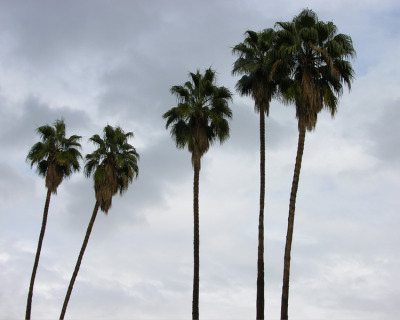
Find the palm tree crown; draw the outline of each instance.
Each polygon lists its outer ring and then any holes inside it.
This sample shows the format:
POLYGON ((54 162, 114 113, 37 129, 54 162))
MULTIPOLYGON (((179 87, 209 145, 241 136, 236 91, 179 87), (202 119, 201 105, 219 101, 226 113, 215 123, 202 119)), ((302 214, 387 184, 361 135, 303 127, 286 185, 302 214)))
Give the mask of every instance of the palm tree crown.
POLYGON ((232 94, 226 87, 216 87, 215 82, 216 78, 215 71, 208 67, 203 76, 199 71, 189 74, 192 81, 188 81, 182 86, 173 86, 170 91, 178 98, 178 105, 167 112, 162 116, 167 119, 166 128, 171 127, 171 135, 175 138, 176 146, 180 148, 188 147, 188 151, 192 153, 192 165, 195 161, 199 161, 203 154, 207 152, 211 144, 218 140, 222 143, 229 137, 229 124, 227 118, 232 118, 232 113, 228 105, 228 101, 232 100, 232 94))
POLYGON ((65 177, 69 177, 74 172, 80 170, 79 158, 82 158, 81 154, 78 149, 82 147, 79 142, 82 136, 73 135, 67 139, 65 136, 65 124, 63 119, 54 121, 54 127, 47 125, 42 126, 37 129, 37 132, 40 136, 42 141, 38 142, 32 146, 27 156, 27 160, 31 163, 31 167, 36 164, 38 173, 45 178, 46 187, 53 193, 57 193, 57 188, 65 177))
POLYGON ((318 113, 325 107, 334 116, 337 110, 338 98, 342 93, 344 83, 351 89, 351 82, 354 78, 354 71, 348 59, 355 57, 355 51, 350 37, 343 34, 337 34, 337 27, 331 22, 326 23, 318 20, 317 16, 311 9, 305 9, 290 22, 276 22, 277 31, 274 45, 279 53, 278 63, 288 66, 290 71, 289 77, 282 85, 285 102, 289 103, 294 102, 296 106, 296 116, 299 121, 299 126, 304 125, 307 130, 312 130, 316 127, 318 113))
POLYGON ((90 139, 98 148, 90 154, 86 155, 86 162, 84 170, 87 177, 93 174, 94 184, 96 199, 99 202, 101 210, 107 213, 112 203, 112 197, 119 191, 121 195, 128 188, 128 184, 134 180, 138 175, 139 170, 138 165, 139 156, 134 147, 128 143, 128 138, 133 137, 133 132, 126 133, 118 126, 114 128, 108 124, 103 131, 103 139, 98 135, 93 135, 90 139))
POLYGON ((236 87, 237 91, 242 95, 252 96, 255 102, 255 109, 258 113, 262 110, 269 116, 269 105, 272 99, 277 94, 278 83, 275 79, 278 75, 278 69, 274 68, 273 59, 271 48, 274 37, 274 33, 273 29, 266 29, 259 32, 249 30, 245 32, 246 39, 237 45, 232 50, 233 53, 238 55, 239 57, 234 64, 232 72, 233 75, 243 75, 241 79, 237 82, 236 87))

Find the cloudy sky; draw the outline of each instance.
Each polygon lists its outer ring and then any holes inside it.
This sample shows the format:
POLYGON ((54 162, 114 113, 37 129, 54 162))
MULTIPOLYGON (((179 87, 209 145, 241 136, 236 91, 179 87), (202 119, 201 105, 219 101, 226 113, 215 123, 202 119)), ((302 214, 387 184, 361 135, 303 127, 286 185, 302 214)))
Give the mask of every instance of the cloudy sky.
MULTIPOLYGON (((88 139, 109 124, 135 133, 131 142, 140 154, 140 174, 123 197, 115 196, 108 215, 98 214, 65 317, 72 319, 187 319, 191 317, 193 262, 192 171, 189 152, 175 148, 161 115, 177 103, 169 88, 186 82, 188 72, 211 67, 218 72, 218 83, 233 90, 238 77, 230 76, 234 58, 230 49, 243 40, 244 31, 273 27, 276 21, 289 21, 305 7, 313 9, 321 20, 334 22, 341 32, 352 37, 358 57, 352 62, 357 75, 350 93, 345 89, 335 120, 325 113, 320 115, 316 131, 307 135, 298 195, 293 246, 289 315, 293 319, 397 319, 400 299, 399 214, 400 164, 400 4, 397 0, 331 1, 191 0, 119 1, 0 0, 0 319, 20 319, 24 317, 28 289, 40 228, 46 192, 44 182, 25 160, 28 150, 38 139, 34 129, 64 117, 68 135, 82 135, 82 154, 94 150, 88 139)), ((203 157, 200 181, 200 314, 202 319, 255 319, 255 311, 259 168, 258 118, 253 109, 253 100, 235 94, 232 105, 231 137, 224 145, 216 145, 203 157)), ((62 184, 51 201, 47 228, 34 290, 32 317, 38 319, 55 319, 59 316, 66 291, 95 202, 92 181, 79 172, 62 184)), ((297 145, 297 125, 294 108, 274 101, 266 125, 266 207, 265 212, 266 318, 279 319, 283 261, 289 197, 297 145)))

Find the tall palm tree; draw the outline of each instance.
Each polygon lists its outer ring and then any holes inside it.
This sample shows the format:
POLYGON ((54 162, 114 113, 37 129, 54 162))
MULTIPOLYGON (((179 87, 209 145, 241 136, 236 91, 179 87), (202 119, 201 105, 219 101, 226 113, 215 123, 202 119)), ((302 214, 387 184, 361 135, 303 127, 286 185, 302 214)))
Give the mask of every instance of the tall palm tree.
POLYGON ((285 251, 281 311, 281 320, 288 320, 288 305, 291 250, 294 224, 295 206, 306 132, 315 129, 319 112, 324 108, 328 110, 333 118, 336 113, 338 102, 343 90, 344 84, 351 88, 351 82, 354 78, 354 72, 348 58, 355 57, 355 52, 351 38, 347 35, 337 33, 337 27, 331 22, 326 23, 318 20, 317 15, 311 10, 305 9, 290 22, 277 22, 276 41, 274 45, 281 56, 276 62, 286 64, 290 70, 289 78, 282 82, 282 89, 284 100, 288 103, 294 103, 296 108, 296 115, 299 133, 297 153, 290 198, 288 222, 285 251))
POLYGON ((99 207, 106 215, 112 204, 112 197, 119 191, 121 195, 127 190, 130 182, 138 176, 138 164, 139 156, 134 147, 128 143, 128 138, 133 137, 133 132, 126 133, 119 127, 114 128, 108 124, 103 131, 103 138, 96 134, 89 139, 96 145, 97 149, 90 154, 86 155, 85 160, 86 162, 84 170, 87 177, 93 176, 96 202, 78 258, 67 292, 60 317, 63 320, 70 297, 83 257, 99 207))
POLYGON ((201 164, 201 158, 208 150, 213 143, 218 140, 222 143, 229 137, 229 123, 227 119, 232 118, 232 112, 227 103, 232 99, 232 94, 227 88, 216 86, 216 75, 214 70, 208 67, 203 76, 198 69, 196 73, 189 73, 191 81, 187 81, 183 86, 173 86, 170 91, 178 98, 178 105, 166 112, 163 116, 166 120, 166 129, 171 128, 171 134, 175 140, 177 148, 183 148, 187 147, 192 156, 191 160, 194 171, 193 203, 194 217, 194 266, 193 289, 192 312, 192 319, 199 319, 199 175, 201 164))
POLYGON ((47 125, 42 126, 37 128, 37 132, 42 140, 34 144, 30 150, 26 159, 30 162, 31 167, 36 164, 38 175, 45 177, 45 185, 47 189, 47 193, 44 210, 41 229, 33 268, 28 295, 25 319, 30 319, 34 284, 46 227, 51 194, 56 194, 58 187, 64 178, 68 178, 73 172, 80 170, 79 159, 82 157, 78 149, 81 148, 79 141, 82 137, 74 135, 68 138, 65 135, 65 124, 63 119, 54 121, 54 127, 47 125))
POLYGON ((260 149, 260 191, 259 214, 258 237, 257 279, 256 319, 264 319, 264 213, 265 191, 265 114, 269 116, 269 109, 271 100, 278 93, 278 86, 275 78, 278 76, 280 68, 274 68, 273 60, 271 54, 271 48, 274 35, 273 29, 267 29, 257 32, 248 30, 245 34, 245 40, 234 47, 232 51, 239 56, 233 66, 232 75, 243 75, 236 85, 237 91, 242 95, 251 96, 255 102, 255 111, 259 113, 260 149))

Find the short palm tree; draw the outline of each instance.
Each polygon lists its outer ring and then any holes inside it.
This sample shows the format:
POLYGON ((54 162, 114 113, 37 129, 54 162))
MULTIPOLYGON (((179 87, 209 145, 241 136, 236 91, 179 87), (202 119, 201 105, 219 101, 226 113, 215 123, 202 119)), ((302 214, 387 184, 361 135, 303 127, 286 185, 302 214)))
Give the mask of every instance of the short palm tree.
POLYGON ((96 134, 89 139, 98 147, 93 153, 86 155, 85 174, 88 178, 93 174, 94 185, 96 201, 92 215, 87 230, 67 292, 60 317, 63 320, 70 297, 82 260, 91 232, 99 208, 107 214, 112 204, 112 197, 119 191, 121 195, 127 190, 129 183, 138 176, 138 164, 139 156, 134 147, 128 143, 128 138, 133 137, 133 132, 126 133, 119 127, 114 128, 108 125, 103 129, 103 138, 96 134))
POLYGON ((191 160, 194 171, 193 203, 194 217, 194 269, 193 286, 192 319, 199 319, 199 175, 201 164, 201 158, 208 150, 211 144, 218 140, 222 143, 229 137, 229 123, 227 119, 232 118, 232 112, 227 103, 233 98, 231 93, 226 87, 219 87, 215 85, 216 78, 215 71, 210 68, 205 71, 204 76, 198 69, 196 73, 189 73, 191 81, 187 81, 183 86, 173 86, 170 91, 178 98, 178 105, 166 112, 163 116, 166 120, 166 128, 171 127, 171 133, 178 148, 187 148, 192 155, 191 160))
MULTIPOLYGON (((242 78, 237 82, 236 87, 237 91, 242 95, 251 96, 255 102, 255 110, 259 115, 260 147, 260 193, 259 214, 258 237, 257 279, 256 319, 264 319, 264 213, 265 191, 265 114, 269 116, 269 109, 271 100, 278 93, 278 87, 276 79, 278 76, 280 68, 275 68, 271 54, 271 48, 274 35, 273 29, 267 29, 257 32, 248 30, 245 34, 245 40, 234 47, 232 51, 239 56, 233 66, 232 75, 242 75, 242 78)), ((276 66, 283 66, 282 64, 276 66)))
POLYGON ((282 82, 282 89, 284 100, 288 103, 294 103, 296 108, 296 115, 299 133, 297 153, 290 198, 288 225, 285 250, 282 294, 281 315, 282 320, 288 319, 289 278, 292 240, 294 224, 295 206, 306 132, 315 129, 319 112, 324 108, 330 112, 332 117, 336 114, 339 97, 342 93, 344 83, 350 89, 354 74, 351 64, 348 60, 356 55, 350 36, 337 33, 337 27, 331 22, 326 23, 318 20, 317 15, 311 10, 305 9, 290 22, 277 22, 276 40, 274 45, 279 54, 278 62, 285 64, 290 70, 289 78, 282 82))
POLYGON ((34 144, 27 155, 27 159, 30 163, 31 167, 36 164, 39 175, 45 177, 45 185, 47 189, 47 195, 45 203, 41 229, 30 284, 27 303, 25 319, 30 319, 34 284, 44 237, 46 226, 51 194, 56 194, 58 186, 60 185, 64 178, 68 178, 74 172, 80 170, 79 159, 82 157, 79 151, 81 145, 79 144, 80 136, 74 135, 68 138, 65 136, 66 130, 64 120, 55 120, 54 127, 46 125, 37 128, 37 133, 40 135, 41 141, 34 144))

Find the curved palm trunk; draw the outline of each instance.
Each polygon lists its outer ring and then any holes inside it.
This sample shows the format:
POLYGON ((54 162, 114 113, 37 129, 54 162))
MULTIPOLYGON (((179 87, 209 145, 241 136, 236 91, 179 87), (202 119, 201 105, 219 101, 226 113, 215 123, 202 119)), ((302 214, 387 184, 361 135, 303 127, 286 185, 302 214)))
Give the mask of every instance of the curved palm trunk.
POLYGON ((260 111, 260 200, 259 215, 258 238, 258 250, 257 273, 257 289, 256 312, 256 320, 264 320, 264 212, 265 190, 265 115, 264 108, 261 108, 260 111))
POLYGON ((99 206, 99 202, 97 200, 95 204, 95 205, 90 222, 89 223, 83 243, 81 248, 75 268, 69 285, 60 316, 60 320, 64 319, 65 314, 70 297, 73 287, 75 281, 81 264, 84 253, 85 252, 92 229, 94 223, 97 215, 99 206))
POLYGON ((35 258, 33 269, 31 277, 30 285, 28 294, 26 312, 25 319, 29 320, 31 316, 31 309, 33 293, 33 289, 37 270, 40 257, 41 249, 44 237, 47 222, 48 212, 51 196, 51 191, 48 189, 45 203, 43 216, 41 229, 39 237, 38 245, 35 258))
POLYGON ((290 264, 291 256, 291 250, 294 226, 295 206, 298 187, 300 173, 305 139, 306 129, 304 125, 300 125, 299 132, 298 144, 296 160, 292 185, 290 200, 289 212, 288 221, 288 225, 285 250, 284 263, 283 285, 282 288, 281 315, 281 320, 288 320, 288 309, 289 287, 290 264))
POLYGON ((200 163, 200 159, 195 161, 194 162, 194 173, 193 196, 193 200, 194 222, 194 265, 193 288, 192 314, 192 319, 195 320, 199 319, 199 181, 200 163))

